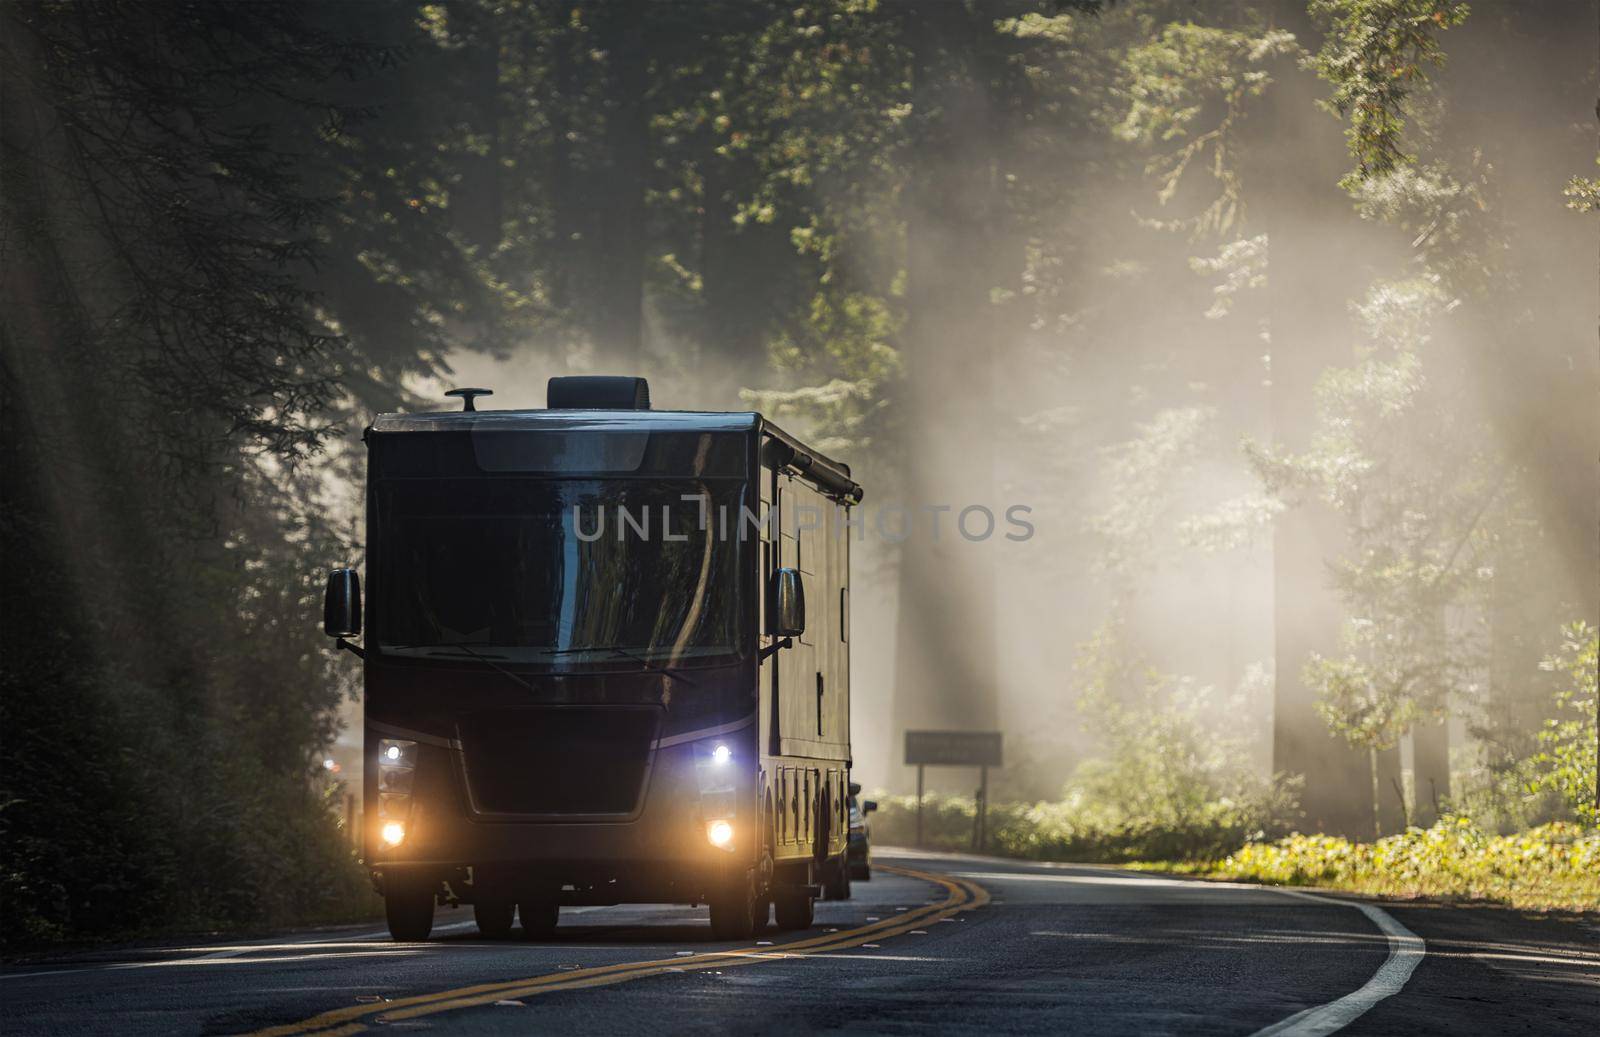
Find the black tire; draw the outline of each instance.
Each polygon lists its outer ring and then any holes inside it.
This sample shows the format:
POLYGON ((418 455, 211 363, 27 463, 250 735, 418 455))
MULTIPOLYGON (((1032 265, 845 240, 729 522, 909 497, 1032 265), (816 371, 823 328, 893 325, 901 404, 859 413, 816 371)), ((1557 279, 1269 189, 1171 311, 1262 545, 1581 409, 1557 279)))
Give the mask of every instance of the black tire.
POLYGON ((392 938, 397 941, 410 942, 426 941, 431 933, 434 913, 434 889, 430 886, 412 883, 392 883, 387 887, 384 898, 387 926, 392 938))
POLYGON ((524 940, 547 939, 554 934, 559 922, 559 905, 552 901, 523 901, 517 905, 521 926, 521 935, 524 940))
POLYGON ((814 900, 810 895, 784 893, 773 898, 777 925, 780 930, 792 931, 811 928, 814 921, 814 900))
POLYGON ((767 926, 768 902, 756 893, 753 880, 748 878, 741 884, 736 884, 713 895, 709 901, 711 928, 716 939, 727 941, 744 941, 752 938, 767 926))
POLYGON ((505 939, 510 936, 517 904, 508 900, 491 899, 474 902, 474 915, 478 930, 483 937, 496 940, 505 939))
POLYGON ((849 866, 845 858, 842 856, 828 863, 824 873, 824 892, 827 900, 848 900, 851 895, 850 885, 851 875, 849 866))

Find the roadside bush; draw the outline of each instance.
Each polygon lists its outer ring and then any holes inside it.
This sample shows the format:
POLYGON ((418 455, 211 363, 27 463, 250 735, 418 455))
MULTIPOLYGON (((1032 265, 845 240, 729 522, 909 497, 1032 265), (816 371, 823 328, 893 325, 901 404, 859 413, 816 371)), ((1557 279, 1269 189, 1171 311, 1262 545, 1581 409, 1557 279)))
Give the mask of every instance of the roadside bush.
MULTIPOLYGON (((1131 813, 1118 804, 1097 801, 1077 788, 1060 802, 996 803, 988 811, 988 852, 1027 859, 1119 862, 1167 859, 1218 859, 1246 841, 1283 829, 1294 804, 1286 791, 1264 786, 1259 792, 1241 799, 1226 797, 1196 803, 1181 814, 1131 813)), ((973 798, 938 794, 924 797, 923 846, 948 851, 972 850, 976 808, 973 798)), ((882 845, 913 845, 916 837, 916 797, 879 795, 880 812, 873 819, 873 840, 882 845)))
MULTIPOLYGON (((1217 859, 1246 842, 1289 833, 1298 817, 1296 781, 1263 777, 1251 760, 1250 740, 1232 719, 1248 708, 1245 693, 1219 703, 1212 688, 1153 670, 1128 651, 1114 624, 1083 647, 1075 670, 1080 689, 1080 714, 1099 737, 1104 753, 1081 764, 1055 801, 992 804, 989 811, 987 850, 1021 858, 1113 862, 1167 859, 1217 859)), ((923 845, 948 850, 971 849, 976 807, 972 798, 935 795, 924 800, 923 845)), ((874 822, 874 839, 881 843, 912 844, 916 837, 916 799, 910 796, 879 796, 880 813, 874 822)))
POLYGON ((1524 908, 1600 910, 1600 831, 1567 822, 1553 822, 1515 835, 1488 835, 1465 817, 1452 817, 1426 829, 1414 828, 1373 843, 1354 843, 1338 837, 1296 834, 1273 842, 1248 844, 1215 865, 1191 869, 1207 875, 1289 885, 1321 885, 1386 896, 1445 896, 1487 900, 1524 908))
MULTIPOLYGON (((1112 862, 1166 859, 1217 859, 1249 840, 1259 840, 1290 832, 1297 814, 1295 782, 1262 778, 1249 763, 1245 746, 1208 725, 1205 691, 1179 687, 1162 707, 1102 707, 1099 723, 1107 740, 1107 753, 1080 766, 1057 801, 992 804, 988 816, 988 850, 1021 858, 1112 862)), ((971 849, 976 802, 970 797, 934 795, 924 799, 923 844, 941 850, 971 849)), ((879 796, 880 812, 874 822, 874 838, 881 843, 911 845, 917 836, 915 796, 879 796)))
POLYGON ((1540 749, 1532 758, 1534 776, 1532 790, 1558 793, 1577 819, 1590 825, 1600 825, 1600 805, 1597 801, 1597 696, 1600 692, 1600 632, 1580 621, 1565 628, 1561 648, 1544 661, 1543 669, 1566 674, 1570 682, 1556 694, 1553 712, 1538 735, 1540 749))

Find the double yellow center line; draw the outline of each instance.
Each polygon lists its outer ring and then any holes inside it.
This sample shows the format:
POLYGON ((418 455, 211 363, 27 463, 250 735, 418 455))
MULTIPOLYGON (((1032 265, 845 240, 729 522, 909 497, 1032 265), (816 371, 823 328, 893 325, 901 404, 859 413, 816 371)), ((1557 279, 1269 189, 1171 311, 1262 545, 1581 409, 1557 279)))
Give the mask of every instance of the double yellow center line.
POLYGON ((621 963, 459 988, 377 1003, 356 1005, 326 1012, 300 1022, 258 1030, 253 1037, 292 1037, 314 1034, 318 1037, 333 1037, 361 1032, 371 1023, 387 1023, 559 991, 604 986, 667 973, 738 967, 847 949, 905 933, 989 902, 988 893, 975 883, 911 869, 879 865, 879 869, 937 885, 945 890, 946 899, 859 927, 774 946, 745 948, 657 960, 621 963))

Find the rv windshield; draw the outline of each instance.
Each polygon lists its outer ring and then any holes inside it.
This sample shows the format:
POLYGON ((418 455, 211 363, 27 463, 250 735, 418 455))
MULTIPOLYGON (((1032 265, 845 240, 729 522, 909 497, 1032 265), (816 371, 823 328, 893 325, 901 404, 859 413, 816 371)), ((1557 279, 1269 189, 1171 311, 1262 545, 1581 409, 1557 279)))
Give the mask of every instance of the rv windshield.
POLYGON ((574 479, 484 477, 384 480, 375 485, 373 622, 382 655, 546 662, 634 660, 671 663, 738 654, 739 607, 738 548, 743 481, 730 479, 574 479))

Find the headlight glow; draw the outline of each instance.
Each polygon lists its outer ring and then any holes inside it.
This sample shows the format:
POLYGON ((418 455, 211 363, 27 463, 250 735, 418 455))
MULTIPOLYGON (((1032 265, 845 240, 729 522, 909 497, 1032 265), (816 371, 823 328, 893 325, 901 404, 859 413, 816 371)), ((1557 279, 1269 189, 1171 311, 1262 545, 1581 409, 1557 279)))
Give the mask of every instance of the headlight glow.
POLYGON ((726 764, 731 760, 732 754, 731 748, 724 744, 717 744, 712 752, 712 759, 715 764, 726 764))
POLYGON ((378 761, 380 765, 411 767, 417 763, 417 744, 414 740, 384 738, 379 743, 378 761))
POLYGON ((410 818, 417 757, 417 743, 411 740, 395 739, 383 739, 379 744, 377 768, 379 835, 382 843, 391 848, 399 846, 406 837, 406 823, 410 818))
POLYGON ((733 826, 727 820, 716 820, 709 823, 707 827, 707 837, 712 844, 720 848, 726 848, 731 845, 734 834, 733 826))

